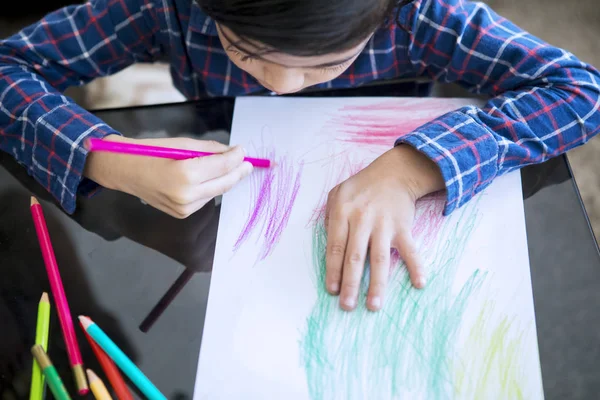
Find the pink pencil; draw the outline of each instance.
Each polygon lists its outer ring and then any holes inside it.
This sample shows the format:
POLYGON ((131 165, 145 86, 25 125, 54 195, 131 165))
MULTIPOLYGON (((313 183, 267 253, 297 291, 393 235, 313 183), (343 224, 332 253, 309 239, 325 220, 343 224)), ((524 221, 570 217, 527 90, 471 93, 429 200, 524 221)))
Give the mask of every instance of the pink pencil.
MULTIPOLYGON (((179 160, 213 155, 218 153, 205 152, 181 149, 176 149, 154 146, 117 142, 103 140, 95 138, 91 138, 86 140, 86 146, 89 151, 101 151, 155 157, 179 160)), ((268 168, 272 166, 271 161, 267 159, 245 157, 244 161, 250 162, 254 166, 268 168)))
POLYGON ((45 264, 52 292, 55 302, 71 366, 79 394, 84 395, 88 393, 89 389, 85 375, 82 359, 77 341, 73 322, 55 257, 46 224, 42 208, 37 199, 32 197, 30 207, 38 239, 45 264))

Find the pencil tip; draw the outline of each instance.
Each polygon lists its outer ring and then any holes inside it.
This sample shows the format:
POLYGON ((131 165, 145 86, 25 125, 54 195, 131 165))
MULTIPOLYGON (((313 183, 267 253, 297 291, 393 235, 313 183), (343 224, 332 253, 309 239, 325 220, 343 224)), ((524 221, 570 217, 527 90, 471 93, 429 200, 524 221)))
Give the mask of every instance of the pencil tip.
POLYGON ((49 297, 47 293, 48 292, 43 292, 42 296, 41 297, 40 302, 49 302, 49 297))
POLYGON ((78 318, 84 329, 87 329, 91 324, 92 323, 90 318, 86 316, 80 315, 78 318))
POLYGON ((98 379, 98 376, 90 369, 86 369, 86 373, 90 382, 90 383, 98 379))
POLYGON ((30 205, 32 206, 40 203, 39 202, 33 195, 31 198, 31 201, 30 205))

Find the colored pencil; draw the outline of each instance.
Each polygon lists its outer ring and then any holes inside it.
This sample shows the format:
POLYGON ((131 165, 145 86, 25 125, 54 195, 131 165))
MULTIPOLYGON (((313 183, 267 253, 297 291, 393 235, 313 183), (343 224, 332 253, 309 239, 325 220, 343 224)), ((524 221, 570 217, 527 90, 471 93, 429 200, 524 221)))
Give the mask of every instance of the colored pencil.
POLYGON ((87 374, 90 386, 96 400, 113 400, 109 393, 106 387, 102 381, 91 369, 87 369, 87 374))
POLYGON ((119 400, 133 400, 133 397, 126 384, 121 374, 115 364, 93 339, 89 335, 83 326, 80 322, 82 328, 85 336, 107 378, 115 392, 116 396, 119 400))
MULTIPOLYGON (((180 160, 208 156, 219 153, 206 152, 182 149, 177 149, 155 146, 110 141, 94 138, 90 138, 86 140, 86 148, 92 152, 109 152, 145 156, 180 160)), ((272 166, 271 160, 259 158, 245 157, 243 160, 249 162, 256 167, 268 168, 272 166)))
POLYGON ((70 400, 70 396, 59 375, 46 352, 44 350, 41 345, 36 344, 30 349, 45 376, 47 384, 50 388, 53 395, 56 400, 70 400))
MULTIPOLYGON (((41 297, 38 306, 37 322, 36 327, 35 344, 42 346, 44 351, 48 351, 48 340, 50 316, 50 305, 48 295, 45 291, 41 297)), ((30 392, 30 400, 42 400, 44 392, 45 379, 38 363, 33 362, 31 385, 30 392)))
POLYGON ((36 198, 32 197, 30 207, 37 235, 47 272, 51 288, 52 294, 54 298, 71 366, 79 394, 84 395, 89 392, 85 375, 82 359, 76 337, 73 322, 54 253, 42 208, 36 198))
POLYGON ((124 373, 140 390, 145 396, 151 400, 159 399, 166 400, 166 398, 156 387, 143 373, 103 331, 103 330, 88 317, 82 316, 78 316, 82 325, 87 332, 124 373))

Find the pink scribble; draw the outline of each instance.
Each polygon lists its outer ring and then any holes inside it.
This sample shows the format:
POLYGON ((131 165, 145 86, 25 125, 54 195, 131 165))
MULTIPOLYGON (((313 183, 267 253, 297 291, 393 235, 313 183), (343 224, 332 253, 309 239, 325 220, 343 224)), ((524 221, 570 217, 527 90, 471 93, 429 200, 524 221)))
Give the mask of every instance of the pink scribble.
MULTIPOLYGON (((261 242, 258 254, 258 261, 263 260, 272 253, 280 239, 282 233, 288 222, 299 190, 303 166, 301 161, 298 166, 298 170, 294 172, 294 166, 289 159, 283 157, 276 160, 278 166, 259 171, 255 170, 252 178, 252 197, 250 213, 239 236, 234 245, 234 251, 238 250, 241 245, 258 229, 257 242, 261 242)), ((274 153, 270 152, 265 158, 274 159, 274 153)))
POLYGON ((337 139, 343 142, 368 145, 393 146, 396 140, 404 135, 414 131, 439 116, 456 109, 466 104, 464 99, 428 99, 426 100, 406 98, 402 99, 387 99, 381 102, 367 105, 350 105, 340 108, 339 112, 330 122, 330 127, 340 133, 337 139))
MULTIPOLYGON (((417 201, 416 206, 415 218, 412 233, 413 237, 417 242, 421 241, 421 248, 426 248, 432 245, 437 238, 444 219, 443 213, 444 203, 443 196, 437 193, 425 197, 417 201)), ((391 249, 390 264, 390 275, 392 274, 395 267, 400 265, 401 257, 397 249, 391 249)))
POLYGON ((426 247, 431 246, 436 239, 442 225, 443 219, 444 199, 443 194, 436 193, 425 197, 419 200, 416 205, 416 211, 415 220, 412 232, 413 236, 417 241, 421 241, 421 246, 426 247))

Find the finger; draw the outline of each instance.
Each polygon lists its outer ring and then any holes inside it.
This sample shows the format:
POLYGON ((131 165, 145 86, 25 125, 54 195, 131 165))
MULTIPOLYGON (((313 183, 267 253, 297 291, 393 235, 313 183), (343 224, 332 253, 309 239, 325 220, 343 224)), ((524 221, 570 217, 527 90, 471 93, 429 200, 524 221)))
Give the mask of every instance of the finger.
POLYGON ((364 269, 369 239, 371 233, 369 225, 363 218, 351 220, 349 226, 348 242, 345 255, 342 277, 342 282, 340 298, 340 304, 342 308, 348 311, 352 310, 356 307, 363 273, 364 269))
POLYGON ((389 274, 390 262, 391 235, 387 229, 381 228, 372 233, 369 252, 370 264, 370 276, 369 291, 367 297, 367 308, 373 311, 380 310, 382 307, 389 274))
POLYGON ((172 217, 180 219, 184 218, 181 212, 176 209, 178 208, 171 205, 167 202, 163 200, 155 201, 148 201, 141 199, 143 201, 147 204, 160 211, 172 217))
POLYGON ((179 183, 176 188, 163 194, 160 200, 171 209, 180 215, 189 215, 197 210, 210 200, 228 191, 238 182, 249 174, 254 169, 250 163, 244 162, 237 168, 225 175, 203 183, 193 184, 179 183))
POLYGON ((326 255, 326 287, 330 294, 336 295, 339 294, 342 277, 342 270, 348 235, 348 219, 337 206, 331 206, 328 216, 326 255))
MULTIPOLYGON (((174 210, 176 217, 184 219, 196 214, 199 210, 203 208, 212 198, 200 198, 189 204, 183 205, 177 205, 174 210)), ((197 224, 201 226, 201 224, 197 224)))
POLYGON ((327 200, 325 206, 324 219, 324 223, 325 231, 328 232, 329 219, 330 213, 330 209, 335 202, 336 202, 336 198, 338 190, 338 187, 336 186, 329 192, 327 200))
POLYGON ((232 147, 216 141, 212 140, 199 140, 191 139, 187 145, 190 150, 218 153, 223 153, 228 151, 232 149, 232 147))
POLYGON ((244 161, 244 151, 241 147, 237 146, 222 153, 185 160, 177 161, 182 172, 190 183, 201 183, 213 179, 224 176, 240 166, 244 161))
POLYGON ((417 288, 423 288, 426 283, 422 264, 411 232, 409 231, 403 230, 398 233, 394 241, 394 244, 397 249, 407 268, 412 284, 417 288))
POLYGON ((195 198, 213 198, 229 191, 238 183, 253 171, 253 166, 248 162, 244 162, 226 174, 202 183, 196 186, 197 189, 195 198))

